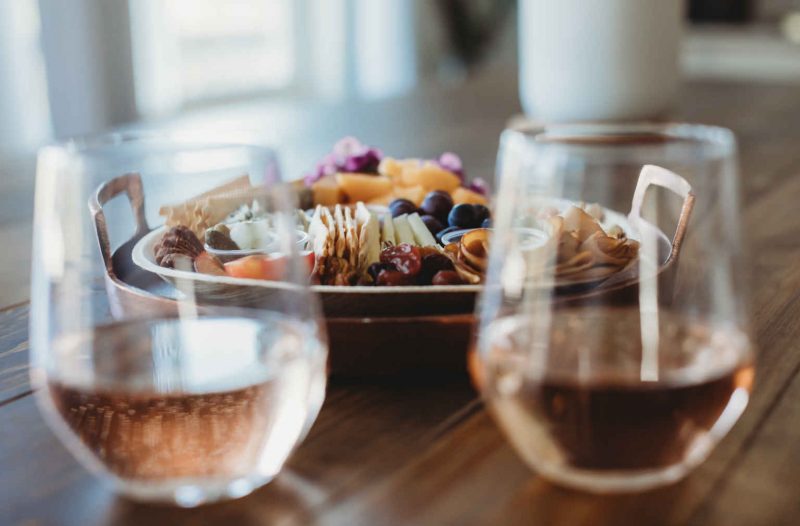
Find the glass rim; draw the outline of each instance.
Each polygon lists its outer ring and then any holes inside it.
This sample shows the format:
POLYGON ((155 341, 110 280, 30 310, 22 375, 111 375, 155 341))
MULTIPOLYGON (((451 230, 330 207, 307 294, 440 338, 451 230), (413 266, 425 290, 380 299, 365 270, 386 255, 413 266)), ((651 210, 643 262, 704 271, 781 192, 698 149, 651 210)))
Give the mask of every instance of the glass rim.
POLYGON ((94 151, 98 152, 107 147, 141 144, 168 145, 198 149, 205 148, 239 148, 257 151, 277 159, 276 149, 266 144, 260 144, 252 133, 234 131, 222 133, 217 131, 163 130, 143 128, 145 129, 104 132, 94 134, 80 135, 48 143, 41 146, 38 151, 39 156, 47 152, 57 152, 70 155, 89 155, 94 151))
POLYGON ((528 121, 521 121, 510 125, 501 134, 501 144, 513 140, 517 141, 521 140, 534 147, 558 146, 563 147, 578 146, 582 147, 601 146, 610 147, 614 146, 634 148, 652 146, 671 141, 689 141, 710 146, 722 155, 729 155, 736 151, 736 141, 734 133, 730 129, 719 126, 696 123, 672 122, 614 122, 539 123, 528 121))

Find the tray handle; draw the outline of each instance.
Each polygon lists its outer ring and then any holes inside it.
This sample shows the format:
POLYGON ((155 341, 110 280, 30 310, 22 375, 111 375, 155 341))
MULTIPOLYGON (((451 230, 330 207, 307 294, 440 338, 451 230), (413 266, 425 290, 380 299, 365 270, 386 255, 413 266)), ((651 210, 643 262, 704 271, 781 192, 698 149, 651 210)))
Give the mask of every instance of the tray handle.
POLYGON ((676 228, 672 241, 670 253, 667 261, 672 261, 678 257, 695 201, 695 195, 689 183, 681 176, 665 168, 653 165, 645 165, 641 170, 634 193, 630 212, 628 217, 632 224, 639 225, 643 220, 641 216, 641 210, 647 190, 652 184, 668 189, 683 198, 683 202, 676 228))
POLYGON ((112 254, 105 216, 103 210, 103 206, 112 199, 122 193, 127 195, 136 224, 134 238, 138 239, 150 231, 145 215, 144 200, 144 194, 140 173, 129 173, 104 182, 89 200, 89 208, 93 218, 102 256, 109 274, 113 274, 112 254))

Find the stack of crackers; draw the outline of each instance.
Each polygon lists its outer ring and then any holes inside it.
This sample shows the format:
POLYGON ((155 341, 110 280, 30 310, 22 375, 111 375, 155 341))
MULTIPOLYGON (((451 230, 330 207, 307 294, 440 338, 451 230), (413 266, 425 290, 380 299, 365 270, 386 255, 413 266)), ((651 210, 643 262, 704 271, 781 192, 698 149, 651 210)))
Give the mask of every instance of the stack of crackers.
POLYGON ((357 285, 359 279, 367 274, 368 267, 380 260, 380 223, 378 217, 367 209, 363 203, 359 202, 354 209, 337 204, 332 211, 328 207, 317 206, 310 222, 308 231, 316 261, 316 268, 321 284, 330 285, 357 285))

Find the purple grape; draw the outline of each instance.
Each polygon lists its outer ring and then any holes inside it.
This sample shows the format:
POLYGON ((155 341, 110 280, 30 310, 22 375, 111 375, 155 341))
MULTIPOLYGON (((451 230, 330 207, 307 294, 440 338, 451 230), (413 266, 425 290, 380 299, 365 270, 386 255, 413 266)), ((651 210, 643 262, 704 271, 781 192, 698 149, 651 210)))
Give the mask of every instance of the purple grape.
POLYGON ((431 215, 422 215, 421 219, 425 224, 431 234, 435 236, 439 232, 445 228, 444 224, 440 220, 435 217, 431 215))
POLYGON ((415 204, 409 200, 400 198, 402 199, 394 199, 389 205, 389 210, 393 218, 405 214, 410 214, 416 212, 417 208, 415 204))
POLYGON ((448 193, 441 191, 434 191, 427 194, 422 203, 419 209, 424 213, 433 216, 441 222, 446 222, 449 213, 453 206, 453 202, 452 198, 448 193))
POLYGON ((448 223, 450 226, 462 228, 472 228, 475 224, 475 210, 473 206, 469 204, 459 204, 452 208, 448 216, 448 223))
POLYGON ((489 209, 485 206, 480 204, 475 204, 471 206, 473 206, 475 214, 475 227, 479 226, 485 220, 490 217, 490 213, 489 209))

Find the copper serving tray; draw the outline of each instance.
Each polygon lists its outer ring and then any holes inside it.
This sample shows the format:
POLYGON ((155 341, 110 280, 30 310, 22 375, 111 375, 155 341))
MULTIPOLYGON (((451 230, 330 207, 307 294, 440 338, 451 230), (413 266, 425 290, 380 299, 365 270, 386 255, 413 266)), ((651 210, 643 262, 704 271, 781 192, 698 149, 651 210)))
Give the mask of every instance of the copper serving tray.
MULTIPOLYGON (((330 372, 338 376, 379 376, 403 374, 464 374, 466 370, 466 355, 471 342, 475 319, 473 313, 476 295, 480 288, 397 287, 387 293, 373 287, 369 291, 337 290, 328 287, 311 287, 320 294, 330 342, 330 372)), ((99 187, 89 204, 106 270, 105 283, 112 314, 119 317, 141 314, 172 316, 177 314, 179 292, 161 277, 134 264, 132 256, 135 245, 152 231, 145 218, 143 185, 139 174, 131 173, 112 179, 99 187), (115 250, 111 249, 103 206, 119 194, 126 194, 132 210, 135 227, 134 235, 115 250)), ((683 205, 672 241, 657 228, 658 237, 663 240, 657 273, 660 289, 671 290, 681 245, 694 202, 690 186, 667 170, 651 167, 642 172, 635 191, 629 218, 638 221, 646 189, 653 184, 670 189, 683 198, 683 205)), ((638 278, 634 275, 616 275, 599 286, 587 290, 583 287, 564 291, 554 300, 559 305, 598 303, 619 305, 638 301, 638 278)))

